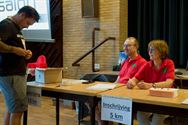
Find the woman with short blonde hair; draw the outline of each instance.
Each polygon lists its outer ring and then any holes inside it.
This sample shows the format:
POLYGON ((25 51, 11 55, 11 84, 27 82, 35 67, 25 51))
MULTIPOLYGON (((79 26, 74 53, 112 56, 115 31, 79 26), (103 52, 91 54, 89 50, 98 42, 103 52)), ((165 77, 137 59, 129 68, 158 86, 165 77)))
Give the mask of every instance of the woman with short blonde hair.
MULTIPOLYGON (((143 89, 158 88, 168 88, 172 87, 175 76, 175 68, 174 64, 172 60, 168 58, 168 46, 165 40, 152 40, 148 45, 148 52, 150 59, 136 74, 133 78, 128 80, 127 86, 130 90, 131 89, 135 86, 138 86, 138 88, 143 89)), ((150 113, 138 111, 137 114, 137 118, 139 125, 164 125, 164 120, 166 116, 167 115, 163 115, 154 113, 150 113), (150 120, 151 114, 153 114, 152 117, 151 122, 150 120)))
POLYGON ((168 57, 168 46, 166 41, 164 40, 153 40, 148 44, 148 48, 152 47, 158 50, 161 55, 161 59, 164 59, 168 57))

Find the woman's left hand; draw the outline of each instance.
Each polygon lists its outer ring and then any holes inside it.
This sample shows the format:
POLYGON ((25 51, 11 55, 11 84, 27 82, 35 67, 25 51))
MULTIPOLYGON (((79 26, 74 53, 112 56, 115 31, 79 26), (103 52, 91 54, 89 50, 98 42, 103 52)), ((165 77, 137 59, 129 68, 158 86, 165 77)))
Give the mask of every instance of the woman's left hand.
POLYGON ((147 83, 142 81, 138 83, 137 86, 141 89, 149 89, 153 86, 152 85, 151 83, 147 83))

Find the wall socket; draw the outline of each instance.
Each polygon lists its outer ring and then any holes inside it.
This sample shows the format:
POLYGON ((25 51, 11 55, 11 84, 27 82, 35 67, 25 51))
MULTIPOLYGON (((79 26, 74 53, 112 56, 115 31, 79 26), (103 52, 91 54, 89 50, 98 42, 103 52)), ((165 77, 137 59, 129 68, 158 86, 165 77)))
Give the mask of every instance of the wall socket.
POLYGON ((99 71, 100 69, 100 64, 95 64, 94 67, 95 71, 99 71))

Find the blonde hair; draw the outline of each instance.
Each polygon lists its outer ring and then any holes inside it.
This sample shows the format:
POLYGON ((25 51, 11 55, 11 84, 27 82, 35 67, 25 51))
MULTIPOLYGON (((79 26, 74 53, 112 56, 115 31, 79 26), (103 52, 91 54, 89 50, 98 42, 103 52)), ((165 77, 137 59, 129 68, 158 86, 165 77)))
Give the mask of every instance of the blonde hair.
POLYGON ((163 59, 167 58, 168 54, 168 46, 166 41, 164 40, 154 40, 150 41, 150 43, 148 44, 148 48, 151 47, 152 47, 158 50, 160 54, 161 58, 162 59, 163 59))

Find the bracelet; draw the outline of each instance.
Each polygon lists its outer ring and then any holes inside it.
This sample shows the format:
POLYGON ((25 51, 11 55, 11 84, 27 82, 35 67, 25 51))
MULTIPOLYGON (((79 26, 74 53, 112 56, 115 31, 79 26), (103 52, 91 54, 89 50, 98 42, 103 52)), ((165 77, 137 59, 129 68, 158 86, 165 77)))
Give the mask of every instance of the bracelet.
POLYGON ((154 83, 152 83, 152 87, 155 88, 156 88, 156 84, 154 83))

